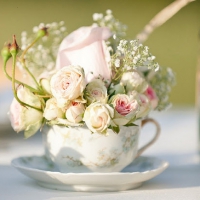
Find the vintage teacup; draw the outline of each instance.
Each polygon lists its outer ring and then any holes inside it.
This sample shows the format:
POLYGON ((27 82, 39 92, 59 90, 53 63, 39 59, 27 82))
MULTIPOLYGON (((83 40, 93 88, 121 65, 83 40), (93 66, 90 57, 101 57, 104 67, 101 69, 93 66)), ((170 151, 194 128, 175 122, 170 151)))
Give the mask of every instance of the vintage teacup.
POLYGON ((96 172, 119 172, 133 161, 137 157, 147 148, 156 141, 160 133, 160 126, 155 120, 148 118, 148 119, 137 121, 137 126, 128 126, 130 127, 121 126, 118 135, 109 129, 107 135, 103 135, 95 133, 93 135, 87 127, 64 127, 55 125, 51 127, 46 127, 43 134, 45 148, 46 150, 46 154, 57 166, 61 172, 66 173, 73 172, 73 173, 96 172), (141 127, 148 122, 154 123, 156 127, 156 133, 152 140, 143 147, 138 150, 138 140, 141 127))

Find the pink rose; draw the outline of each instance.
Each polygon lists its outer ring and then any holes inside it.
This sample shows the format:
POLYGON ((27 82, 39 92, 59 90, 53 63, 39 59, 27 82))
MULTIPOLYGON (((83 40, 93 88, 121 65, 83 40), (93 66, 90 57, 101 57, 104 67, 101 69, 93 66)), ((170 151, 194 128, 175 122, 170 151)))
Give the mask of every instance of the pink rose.
POLYGON ((111 71, 109 67, 110 55, 106 48, 105 41, 112 35, 109 29, 105 27, 96 27, 90 26, 92 27, 82 27, 73 32, 64 39, 61 44, 59 48, 56 65, 56 68, 59 69, 65 66, 73 64, 73 65, 77 65, 81 66, 84 70, 87 83, 94 79, 100 76, 109 82, 110 82, 111 78, 111 71))
POLYGON ((130 120, 134 118, 139 110, 139 105, 136 98, 134 96, 123 94, 117 94, 112 97, 110 101, 113 105, 115 110, 115 116, 113 120, 115 124, 119 125, 123 125, 127 124, 130 120))
POLYGON ((148 98, 151 104, 152 109, 155 109, 157 107, 158 103, 158 98, 155 92, 151 86, 148 86, 147 91, 146 89, 145 94, 148 98))
POLYGON ((9 115, 11 123, 11 124, 13 128, 16 132, 19 132, 25 129, 25 125, 22 120, 20 116, 22 112, 23 107, 20 105, 16 99, 13 99, 12 103, 11 103, 9 115))

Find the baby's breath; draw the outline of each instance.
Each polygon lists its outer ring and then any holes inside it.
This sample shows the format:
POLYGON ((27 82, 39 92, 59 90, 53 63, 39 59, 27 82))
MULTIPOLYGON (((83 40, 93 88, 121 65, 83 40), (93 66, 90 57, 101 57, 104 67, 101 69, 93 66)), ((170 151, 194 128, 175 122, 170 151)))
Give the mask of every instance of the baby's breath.
MULTIPOLYGON (((129 41, 125 40, 120 40, 118 47, 117 45, 117 50, 115 54, 113 56, 112 54, 111 64, 113 68, 113 69, 117 74, 120 69, 120 73, 123 72, 132 70, 136 70, 136 69, 140 70, 141 66, 143 68, 146 68, 146 70, 152 70, 156 71, 159 69, 159 65, 158 64, 155 60, 155 56, 154 56, 149 52, 149 48, 138 42, 138 40, 133 40, 129 41), (119 65, 120 63, 120 67, 119 65)), ((117 76, 117 78, 120 78, 120 76, 117 76)))
POLYGON ((114 52, 121 38, 124 38, 126 35, 127 26, 126 25, 122 23, 114 17, 111 10, 107 10, 106 13, 106 15, 104 15, 101 13, 94 13, 93 15, 93 19, 95 23, 95 25, 102 27, 108 27, 111 31, 113 34, 109 41, 110 41, 110 44, 113 49, 114 52))
POLYGON ((147 78, 149 78, 149 81, 151 85, 154 89, 159 100, 158 105, 156 109, 160 111, 168 108, 171 104, 169 100, 169 94, 171 91, 171 87, 175 85, 175 76, 171 68, 166 68, 160 67, 160 69, 155 73, 151 77, 151 72, 147 78))
MULTIPOLYGON (((35 37, 35 35, 38 31, 40 29, 46 27, 48 28, 48 35, 43 37, 39 42, 29 49, 25 57, 29 62, 25 63, 29 69, 36 77, 40 75, 43 72, 52 70, 55 66, 55 63, 59 45, 63 39, 67 34, 65 24, 64 26, 64 21, 58 22, 60 23, 55 22, 47 24, 41 23, 37 26, 33 27, 32 34, 29 35, 27 32, 23 31, 21 34, 21 49, 23 50, 32 42, 35 37)), ((17 64, 20 68, 22 67, 19 62, 17 64)))

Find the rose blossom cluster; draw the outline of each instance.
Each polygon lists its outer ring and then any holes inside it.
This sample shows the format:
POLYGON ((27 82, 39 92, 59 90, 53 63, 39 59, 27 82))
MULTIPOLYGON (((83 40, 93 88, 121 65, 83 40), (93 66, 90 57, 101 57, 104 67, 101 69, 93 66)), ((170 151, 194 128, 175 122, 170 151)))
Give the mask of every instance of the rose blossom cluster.
POLYGON ((112 71, 111 60, 111 56, 106 45, 105 41, 111 37, 112 33, 108 27, 98 27, 93 26, 89 27, 82 27, 73 32, 64 39, 59 47, 55 70, 49 73, 41 74, 39 82, 42 89, 46 96, 43 98, 32 93, 27 88, 22 86, 17 89, 18 96, 22 101, 26 101, 33 105, 42 109, 42 113, 32 108, 27 108, 23 106, 14 99, 10 109, 10 116, 13 128, 17 131, 25 130, 28 137, 36 132, 45 120, 50 125, 61 125, 73 127, 86 125, 92 133, 97 133, 106 134, 108 128, 112 129, 116 132, 119 132, 120 126, 129 126, 134 125, 134 121, 138 119, 143 118, 148 114, 150 110, 155 109, 158 103, 158 99, 152 87, 146 80, 143 74, 138 70, 134 69, 121 72, 119 78, 116 78, 116 73, 112 71))

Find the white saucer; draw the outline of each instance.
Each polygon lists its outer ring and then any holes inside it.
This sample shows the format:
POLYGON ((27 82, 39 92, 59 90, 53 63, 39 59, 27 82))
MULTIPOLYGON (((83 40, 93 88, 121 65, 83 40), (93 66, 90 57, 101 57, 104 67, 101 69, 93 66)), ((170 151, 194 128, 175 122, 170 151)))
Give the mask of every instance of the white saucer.
POLYGON ((162 172, 170 165, 166 162, 154 157, 147 157, 141 156, 135 160, 121 172, 105 173, 60 173, 52 163, 45 158, 45 156, 32 156, 30 157, 20 157, 12 160, 12 165, 25 175, 37 181, 39 185, 48 188, 61 190, 76 191, 120 191, 132 189, 140 186, 143 182, 148 180, 156 176, 162 172))

